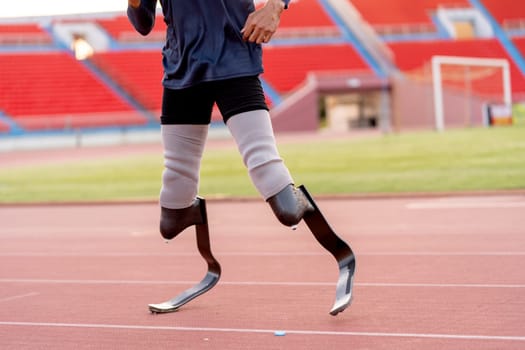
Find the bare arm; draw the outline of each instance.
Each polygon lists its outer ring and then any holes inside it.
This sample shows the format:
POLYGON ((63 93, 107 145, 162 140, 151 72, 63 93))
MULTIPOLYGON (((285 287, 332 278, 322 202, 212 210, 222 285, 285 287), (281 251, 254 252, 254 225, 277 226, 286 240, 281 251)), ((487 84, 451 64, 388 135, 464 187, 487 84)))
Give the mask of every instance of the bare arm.
POLYGON ((257 43, 257 44, 268 43, 278 28, 282 11, 286 8, 289 1, 277 0, 268 0, 263 7, 253 12, 249 15, 245 24, 241 31, 243 35, 244 40, 257 43))
POLYGON ((137 31, 144 36, 150 33, 153 28, 155 23, 156 9, 157 0, 128 0, 127 16, 131 23, 137 31))

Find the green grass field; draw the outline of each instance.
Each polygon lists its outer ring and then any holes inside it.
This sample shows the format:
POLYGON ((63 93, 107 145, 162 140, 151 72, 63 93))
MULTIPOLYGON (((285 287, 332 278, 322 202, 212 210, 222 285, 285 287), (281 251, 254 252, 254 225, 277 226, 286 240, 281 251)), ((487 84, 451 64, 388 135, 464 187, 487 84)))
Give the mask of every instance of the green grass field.
MULTIPOLYGON (((304 183, 315 194, 350 194, 494 190, 525 189, 525 125, 520 123, 511 127, 462 129, 440 133, 428 132, 394 134, 367 138, 352 138, 327 141, 315 141, 279 145, 280 151, 298 184, 304 183)), ((50 165, 22 166, 0 169, 0 202, 7 203, 19 202, 94 201, 137 199, 156 199, 159 193, 162 168, 162 158, 160 154, 153 154, 95 161, 77 160, 50 165)), ((203 161, 201 176, 201 195, 208 197, 241 196, 246 197, 257 196, 235 146, 217 149, 207 147, 203 161)))

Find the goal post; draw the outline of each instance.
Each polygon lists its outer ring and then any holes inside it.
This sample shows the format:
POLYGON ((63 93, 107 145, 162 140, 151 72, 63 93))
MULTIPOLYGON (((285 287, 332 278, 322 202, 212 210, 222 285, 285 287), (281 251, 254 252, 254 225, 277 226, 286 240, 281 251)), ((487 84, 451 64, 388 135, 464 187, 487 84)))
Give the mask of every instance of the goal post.
MULTIPOLYGON (((466 69, 470 67, 476 68, 500 70, 501 72, 500 82, 501 88, 497 93, 503 105, 510 107, 512 103, 511 83, 510 74, 510 67, 507 59, 469 57, 468 57, 450 56, 432 56, 431 65, 433 88, 435 127, 439 132, 445 129, 445 115, 444 94, 446 77, 444 71, 444 66, 452 66, 458 68, 464 67, 466 69)), ((461 80, 468 82, 470 90, 470 84, 478 78, 474 76, 462 76, 461 80)), ((477 74, 483 75, 485 79, 489 80, 488 84, 490 84, 491 77, 486 74, 477 74)))

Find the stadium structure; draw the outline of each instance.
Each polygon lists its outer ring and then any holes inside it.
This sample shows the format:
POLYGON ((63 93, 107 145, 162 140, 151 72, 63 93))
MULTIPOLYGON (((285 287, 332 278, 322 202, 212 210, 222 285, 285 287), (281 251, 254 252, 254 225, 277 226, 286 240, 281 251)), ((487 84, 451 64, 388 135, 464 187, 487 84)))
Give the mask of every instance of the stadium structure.
MULTIPOLYGON (((374 129, 386 132, 414 129, 439 129, 507 122, 512 113, 512 104, 525 101, 525 7, 517 0, 295 0, 282 17, 279 30, 270 43, 264 46, 264 73, 262 77, 276 132, 311 131, 326 128, 339 130, 374 129)), ((145 38, 134 31, 127 19, 124 7, 122 12, 49 17, 0 19, 0 137, 45 133, 75 133, 93 130, 125 130, 157 128, 160 113, 162 69, 160 49, 163 44, 166 28, 159 13, 153 33, 145 38)), ((221 124, 219 114, 214 111, 214 123, 221 124)))

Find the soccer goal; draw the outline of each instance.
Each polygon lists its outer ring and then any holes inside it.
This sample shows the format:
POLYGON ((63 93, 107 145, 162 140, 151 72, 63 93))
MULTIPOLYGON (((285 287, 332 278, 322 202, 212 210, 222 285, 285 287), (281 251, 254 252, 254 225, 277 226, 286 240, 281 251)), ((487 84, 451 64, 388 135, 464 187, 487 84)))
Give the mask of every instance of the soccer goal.
POLYGON ((509 62, 505 59, 468 57, 448 56, 432 56, 432 73, 435 127, 439 131, 445 130, 446 121, 458 120, 465 125, 474 125, 479 121, 484 109, 491 105, 511 108, 511 84, 509 62))

